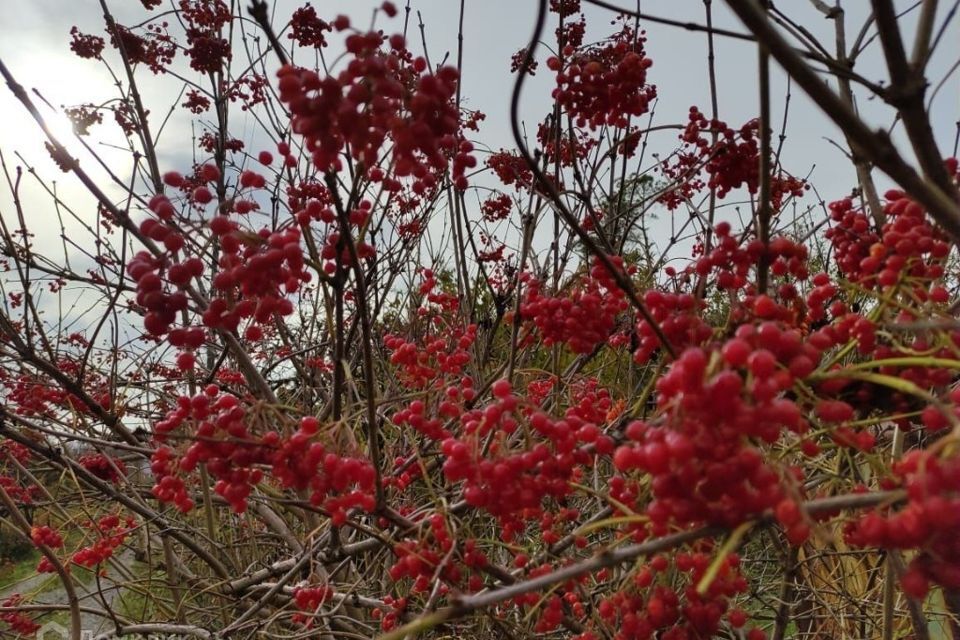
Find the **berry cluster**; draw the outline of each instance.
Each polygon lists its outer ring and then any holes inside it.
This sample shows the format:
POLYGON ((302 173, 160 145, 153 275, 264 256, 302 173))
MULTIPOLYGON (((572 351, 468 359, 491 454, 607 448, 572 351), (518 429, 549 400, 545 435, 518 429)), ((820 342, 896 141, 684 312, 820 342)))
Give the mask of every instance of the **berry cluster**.
POLYGON ((29 637, 34 635, 41 626, 37 623, 18 607, 24 602, 24 598, 19 594, 14 594, 1 601, 0 605, 4 610, 0 615, 0 620, 4 621, 9 627, 12 632, 18 636, 29 637))
MULTIPOLYGON (((783 236, 773 237, 766 246, 758 239, 753 239, 745 244, 732 235, 730 223, 720 222, 715 227, 716 241, 710 252, 697 259, 694 266, 695 273, 703 278, 716 272, 716 285, 722 289, 744 289, 749 283, 748 277, 751 269, 757 265, 763 256, 767 258, 770 274, 779 277, 788 277, 790 282, 803 281, 809 277, 807 265, 808 251, 804 245, 783 236)), ((792 297, 791 292, 795 295, 795 288, 781 292, 781 299, 792 297)), ((770 316, 760 315, 765 318, 770 316)))
POLYGON ((939 278, 944 272, 944 261, 950 251, 950 246, 943 232, 929 221, 924 208, 900 191, 892 190, 885 193, 887 202, 883 209, 888 219, 879 236, 870 229, 869 221, 864 213, 853 208, 853 202, 848 198, 830 204, 830 215, 835 225, 825 233, 837 254, 837 263, 845 277, 852 281, 871 287, 889 287, 897 284, 904 277, 915 283, 916 292, 925 297, 931 280, 939 278))
POLYGON ((559 161, 560 166, 568 167, 587 158, 596 147, 598 142, 595 138, 590 136, 583 129, 574 129, 570 133, 561 132, 559 139, 555 128, 544 122, 538 128, 537 137, 545 158, 551 164, 555 161, 559 161))
POLYGON ((487 157, 486 164, 497 176, 502 183, 507 186, 514 185, 515 189, 530 188, 533 183, 533 173, 523 158, 518 153, 502 150, 487 157))
POLYGON ((130 517, 122 521, 118 515, 107 515, 95 522, 91 522, 89 526, 98 538, 94 544, 80 549, 72 555, 72 562, 82 567, 91 568, 100 564, 111 558, 115 550, 123 544, 136 525, 130 517))
POLYGON ((148 34, 141 36, 119 24, 113 23, 111 28, 106 29, 110 36, 111 45, 122 53, 131 64, 146 64, 154 74, 162 73, 172 62, 178 47, 173 39, 163 31, 162 27, 155 25, 148 25, 148 34))
POLYGON ((309 612, 314 612, 333 595, 333 590, 327 586, 317 586, 315 587, 298 587, 294 589, 293 596, 296 607, 302 611, 309 612))
POLYGON ((190 67, 201 73, 212 74, 220 72, 228 60, 232 57, 229 42, 221 36, 222 29, 232 21, 232 12, 223 0, 180 0, 179 4, 180 10, 179 15, 185 22, 187 41, 186 53, 190 60, 190 67))
POLYGON ((102 114, 95 105, 88 104, 65 109, 65 114, 72 123, 74 132, 78 135, 82 136, 89 135, 89 130, 91 126, 102 123, 103 118, 102 114))
MULTIPOLYGON (((650 288, 643 296, 644 304, 674 349, 678 351, 701 344, 712 336, 713 332, 709 325, 704 321, 701 313, 702 303, 694 295, 687 293, 672 293, 650 288)), ((643 318, 637 320, 636 328, 639 343, 634 353, 634 358, 637 363, 647 362, 662 345, 652 326, 643 318)))
MULTIPOLYGON (((385 334, 384 345, 391 353, 389 362, 399 368, 399 380, 405 386, 412 389, 424 389, 434 385, 444 388, 446 380, 459 378, 472 357, 470 351, 477 337, 477 326, 471 323, 465 327, 459 324, 447 324, 445 320, 459 309, 458 297, 438 289, 434 273, 426 268, 423 272, 424 278, 418 290, 425 303, 418 308, 418 317, 430 319, 430 324, 437 329, 436 335, 422 335, 410 340, 394 334, 385 334)), ((464 378, 464 384, 473 385, 469 378, 464 378)))
POLYGON ((849 526, 845 532, 848 543, 861 547, 877 547, 887 549, 918 549, 919 553, 913 558, 907 571, 901 578, 901 585, 908 595, 921 599, 926 595, 931 582, 949 590, 960 589, 960 542, 954 532, 960 527, 960 458, 955 456, 940 458, 929 451, 911 451, 893 466, 897 478, 907 490, 908 502, 902 509, 884 515, 880 512, 867 513, 849 526))
POLYGON ((72 40, 70 44, 71 50, 79 57, 87 59, 99 59, 105 46, 105 41, 102 37, 81 33, 77 26, 73 26, 70 31, 72 40))
MULTIPOLYGON (((397 581, 411 577, 414 581, 412 588, 413 593, 427 592, 432 586, 434 575, 445 554, 451 551, 454 545, 444 517, 439 514, 434 514, 425 519, 428 530, 420 541, 405 540, 394 545, 393 550, 396 560, 389 568, 388 574, 392 580, 397 581)), ((461 578, 460 568, 454 563, 447 563, 443 569, 442 578, 448 582, 457 583, 461 578)))
POLYGON ((84 468, 98 478, 105 481, 116 484, 126 476, 127 470, 126 466, 122 459, 104 454, 100 453, 89 453, 80 457, 78 461, 84 468))
POLYGON ((202 463, 216 482, 215 491, 227 501, 235 512, 241 513, 246 510, 247 500, 251 490, 262 478, 262 471, 253 467, 267 459, 266 450, 249 431, 247 410, 234 395, 222 393, 217 385, 209 385, 203 392, 192 397, 182 396, 178 399, 176 408, 153 427, 156 441, 163 443, 177 430, 190 423, 193 440, 181 458, 175 460, 173 450, 166 446, 160 446, 153 455, 151 468, 155 476, 154 494, 160 501, 173 503, 183 512, 189 512, 194 505, 181 474, 190 474, 202 463))
POLYGON ((481 213, 485 221, 490 222, 494 222, 502 220, 508 217, 512 209, 513 203, 509 195, 503 194, 499 194, 487 198, 481 205, 481 213))
POLYGON ((52 549, 63 547, 63 540, 61 536, 58 532, 47 525, 41 526, 33 526, 31 530, 31 539, 34 545, 39 546, 44 545, 52 549))
POLYGON ((310 489, 310 504, 323 507, 330 514, 332 525, 339 526, 346 522, 348 510, 356 508, 369 513, 375 509, 374 487, 375 483, 375 470, 368 460, 356 457, 345 457, 329 451, 319 442, 311 442, 319 428, 319 421, 312 417, 304 417, 300 422, 299 429, 288 438, 282 438, 275 432, 267 432, 261 440, 264 445, 275 450, 270 457, 272 477, 283 487, 301 491, 310 489))
POLYGON ((241 320, 251 318, 254 323, 261 325, 269 323, 276 314, 283 316, 293 314, 294 306, 286 296, 297 292, 302 283, 310 282, 312 275, 305 269, 300 230, 296 226, 273 232, 263 228, 258 234, 247 233, 226 216, 218 215, 210 223, 210 228, 219 239, 222 251, 218 262, 219 270, 213 275, 212 286, 218 295, 212 298, 203 316, 203 324, 208 327, 235 330, 241 320))
MULTIPOLYGON (((636 568, 628 586, 603 599, 598 606, 598 614, 610 627, 620 630, 616 637, 625 640, 639 640, 655 637, 676 640, 688 638, 711 638, 720 633, 723 620, 734 630, 744 627, 748 617, 742 610, 730 608, 729 603, 731 599, 748 590, 748 583, 739 570, 739 557, 735 554, 726 555, 721 559, 715 575, 702 594, 697 588, 707 573, 716 552, 707 545, 699 545, 703 548, 689 553, 678 553, 671 561, 662 555, 655 556, 647 563, 636 568), (680 589, 659 583, 673 571, 688 577, 687 587, 680 589)), ((765 637, 763 633, 752 629, 746 637, 750 640, 759 640, 765 637)))
MULTIPOLYGON (((568 294, 561 297, 543 296, 541 283, 528 274, 521 276, 526 285, 524 299, 519 308, 522 318, 532 321, 541 333, 546 345, 565 344, 575 353, 589 353, 599 344, 606 342, 615 328, 618 317, 629 307, 623 292, 616 284, 612 276, 600 262, 596 260, 589 273, 580 279, 568 294)), ((622 258, 615 255, 612 259, 618 269, 623 269, 622 258)))
POLYGON ((169 293, 164 290, 164 283, 161 274, 165 261, 154 257, 147 252, 141 251, 136 254, 127 265, 127 272, 136 281, 137 303, 147 310, 144 320, 144 327, 148 333, 154 336, 160 336, 168 332, 171 324, 175 322, 177 313, 186 309, 188 302, 186 294, 180 291, 169 293))
POLYGON ((550 0, 549 10, 553 12, 560 14, 561 18, 564 18, 577 13, 580 11, 580 0, 550 0))
MULTIPOLYGON (((722 198, 735 189, 745 186, 752 195, 759 189, 759 121, 755 119, 749 121, 737 130, 717 119, 708 119, 695 105, 689 109, 687 125, 679 137, 685 148, 671 161, 664 162, 660 168, 664 175, 679 182, 676 188, 663 195, 660 200, 672 210, 705 186, 716 191, 718 197, 722 198), (705 182, 699 177, 704 170, 709 177, 705 182), (717 138, 716 144, 711 140, 715 134, 717 138)), ((800 197, 808 187, 805 181, 783 173, 771 175, 771 206, 774 211, 779 211, 787 197, 800 197)))
MULTIPOLYGON (((380 150, 388 139, 392 140, 393 174, 397 177, 413 176, 415 189, 422 193, 436 185, 436 175, 446 170, 452 159, 454 184, 460 189, 466 188, 465 170, 475 166, 471 144, 461 138, 459 114, 454 100, 459 80, 457 69, 448 66, 442 67, 434 74, 426 73, 428 63, 422 58, 412 59, 401 35, 389 37, 390 52, 381 50, 388 39, 378 31, 364 34, 355 33, 347 37, 346 48, 352 58, 340 75, 322 77, 316 72, 287 65, 278 71, 280 98, 292 112, 292 129, 303 137, 317 169, 325 172, 340 169, 339 153, 347 146, 355 160, 370 168, 378 166, 380 150)), ((340 31, 349 28, 349 21, 344 18, 334 25, 340 31)), ((399 190, 400 185, 395 178, 384 184, 392 190, 399 190)))
MULTIPOLYGON (((731 527, 774 506, 785 496, 777 471, 766 462, 751 440, 774 443, 786 429, 802 435, 808 428, 798 404, 780 395, 814 370, 822 351, 804 341, 798 330, 784 330, 772 321, 757 326, 745 324, 716 351, 689 347, 656 384, 660 424, 633 421, 624 433, 631 442, 617 449, 613 462, 622 473, 636 468, 651 474, 654 499, 646 508, 654 534, 664 534, 672 524, 710 523, 731 527)), ((791 539, 802 539, 807 533, 799 529, 791 539)))
POLYGON ((604 43, 573 52, 562 61, 556 57, 548 58, 547 66, 557 73, 555 89, 553 95, 560 107, 569 114, 578 127, 589 126, 592 130, 605 125, 623 128, 627 126, 629 118, 643 115, 648 111, 650 102, 656 98, 656 87, 647 83, 647 70, 654 64, 644 51, 645 37, 626 26, 623 30, 604 43))
POLYGON ((271 429, 259 436, 255 431, 261 424, 262 418, 256 408, 243 405, 235 395, 222 393, 217 385, 209 385, 200 395, 178 397, 177 407, 153 428, 159 443, 165 443, 176 430, 185 431, 188 425, 191 442, 181 456, 167 445, 161 445, 153 455, 151 468, 155 476, 154 494, 160 501, 173 503, 183 512, 190 511, 195 504, 188 491, 186 479, 202 464, 215 481, 214 490, 238 513, 245 513, 252 489, 264 479, 264 468, 269 467, 271 477, 284 488, 309 489, 311 503, 326 509, 337 526, 345 522, 348 510, 354 508, 372 511, 375 505, 373 495, 375 471, 367 460, 343 456, 327 451, 323 444, 314 441, 319 429, 319 421, 311 416, 302 418, 298 429, 287 437, 271 429))
POLYGON ((306 47, 322 48, 327 46, 325 33, 332 32, 332 26, 327 22, 319 18, 314 7, 309 4, 294 11, 290 21, 291 33, 287 35, 289 39, 296 41, 299 46, 306 47))
POLYGON ((520 406, 519 400, 506 380, 499 380, 492 387, 494 398, 487 406, 463 412, 459 421, 463 428, 460 437, 449 437, 441 442, 441 451, 445 458, 443 472, 448 482, 463 482, 463 496, 468 504, 482 509, 501 519, 501 536, 507 541, 524 528, 520 518, 540 512, 542 500, 549 497, 560 499, 572 492, 570 484, 592 460, 594 453, 609 454, 613 449, 613 441, 602 433, 596 424, 587 422, 576 415, 577 411, 568 411, 563 419, 557 420, 540 411, 531 411, 520 406), (524 412, 530 435, 536 441, 526 448, 512 437, 520 427, 524 412), (489 439, 486 452, 483 443, 489 439))

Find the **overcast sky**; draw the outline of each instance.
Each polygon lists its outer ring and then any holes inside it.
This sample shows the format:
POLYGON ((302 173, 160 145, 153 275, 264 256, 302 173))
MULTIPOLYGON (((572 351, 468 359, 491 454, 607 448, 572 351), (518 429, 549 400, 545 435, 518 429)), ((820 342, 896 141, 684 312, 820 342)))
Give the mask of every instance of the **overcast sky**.
MULTIPOLYGON (((104 25, 98 0, 0 0, 0 56, 22 84, 43 94, 55 106, 108 100, 113 94, 110 77, 97 62, 76 58, 69 50, 69 30, 75 24, 84 32, 103 35, 104 25)), ((463 95, 466 105, 489 114, 479 137, 493 149, 512 146, 508 120, 509 97, 514 76, 509 73, 510 56, 525 44, 531 33, 536 3, 531 0, 466 0, 463 95)), ((648 22, 648 52, 655 62, 648 79, 659 87, 655 124, 682 123, 691 104, 710 110, 705 35, 648 22)), ((855 185, 852 168, 831 140, 844 145, 841 135, 795 87, 790 104, 782 164, 792 174, 809 177, 826 200, 842 197, 855 185)), ((9 169, 20 161, 12 156, 18 151, 46 177, 58 181, 58 192, 79 211, 93 214, 92 201, 72 179, 58 172, 50 163, 37 128, 8 91, 0 91, 0 145, 9 169)), ((748 42, 720 37, 716 38, 720 117, 736 127, 757 114, 756 46, 748 42)), ((459 3, 455 0, 413 0, 412 7, 423 15, 430 58, 435 62, 448 55, 455 60, 459 3)), ((960 111, 960 81, 955 73, 936 97, 932 110, 933 128, 945 154, 952 150, 960 111)), ((145 68, 137 71, 154 128, 169 108, 177 103, 181 84, 171 77, 153 77, 145 68)), ((163 170, 189 168, 189 119, 172 118, 160 137, 159 152, 163 170)), ((550 73, 542 63, 546 56, 541 48, 539 73, 529 82, 524 99, 524 118, 531 123, 538 122, 549 109, 550 73)), ((832 50, 833 25, 805 0, 777 3, 832 50)), ((642 0, 641 9, 649 14, 703 23, 704 7, 700 0, 642 0)), ((960 58, 960 30, 955 19, 931 61, 929 77, 936 85, 960 58)), ((359 26, 368 24, 374 3, 367 0, 315 0, 314 5, 322 17, 348 13, 359 26)), ((31 219, 50 220, 51 206, 36 184, 25 184, 24 194, 31 219)), ((589 26, 588 41, 610 34, 612 13, 584 4, 589 26)), ((858 72, 877 82, 887 79, 876 40, 857 66, 858 72)), ((137 0, 113 0, 108 6, 122 24, 132 24, 147 15, 137 0)), ((125 156, 111 153, 109 144, 122 141, 111 122, 90 139, 109 162, 125 156)), ((893 113, 878 101, 861 101, 859 107, 873 125, 890 127, 893 113)), ((867 0, 848 0, 845 4, 851 40, 866 18, 867 0)), ((775 131, 779 131, 782 121, 786 80, 778 69, 773 81, 775 131)), ((745 31, 721 0, 714 0, 715 25, 735 31, 745 31)), ((235 110, 231 134, 249 142, 255 127, 235 110)), ((667 153, 676 146, 676 131, 664 131, 651 138, 653 148, 667 153)), ((276 3, 276 21, 279 27, 300 3, 285 0, 276 3)), ((902 20, 909 49, 915 19, 911 13, 902 20)), ((377 24, 389 33, 401 30, 402 18, 377 24)), ((0 188, 0 209, 10 216, 10 195, 0 188)), ((102 178, 92 159, 77 150, 84 166, 102 178)), ((115 168, 119 176, 128 176, 129 161, 115 168)), ((63 120, 52 116, 56 131, 64 130, 63 120)), ((907 8, 913 3, 899 2, 898 7, 907 8)), ((340 40, 334 36, 330 53, 340 40)))

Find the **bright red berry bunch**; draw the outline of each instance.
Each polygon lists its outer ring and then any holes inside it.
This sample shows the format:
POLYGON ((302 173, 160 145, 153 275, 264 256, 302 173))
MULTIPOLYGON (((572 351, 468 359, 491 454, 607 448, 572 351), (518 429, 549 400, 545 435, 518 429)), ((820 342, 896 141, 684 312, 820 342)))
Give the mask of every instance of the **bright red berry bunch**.
POLYGON ((496 174, 501 182, 507 186, 513 185, 515 189, 530 188, 533 183, 533 173, 522 157, 514 152, 502 150, 490 155, 486 161, 487 166, 496 174))
POLYGON ((731 526, 773 507, 783 498, 784 488, 776 469, 766 462, 753 441, 775 443, 786 429, 801 435, 809 428, 798 405, 781 394, 813 371, 821 356, 819 349, 804 343, 799 330, 783 330, 776 323, 766 322, 757 327, 742 324, 735 335, 716 351, 689 347, 657 383, 658 422, 634 421, 624 433, 633 443, 619 447, 613 461, 620 471, 639 469, 652 475, 653 500, 646 508, 654 533, 663 534, 671 524, 707 523, 731 526))
MULTIPOLYGON (((599 344, 607 340, 615 328, 618 318, 629 307, 623 291, 618 287, 607 270, 598 260, 591 269, 568 294, 554 297, 542 295, 542 283, 527 274, 523 276, 526 286, 525 296, 520 308, 521 317, 533 322, 542 335, 546 345, 565 344, 575 353, 589 353, 599 344)), ((623 269, 622 258, 614 257, 615 267, 623 269)))
POLYGON ((847 542, 857 546, 905 550, 918 549, 919 553, 913 558, 907 571, 901 577, 902 587, 910 596, 921 599, 926 596, 930 582, 951 590, 960 589, 960 543, 954 533, 960 526, 960 458, 953 456, 941 458, 927 451, 912 451, 894 466, 896 478, 908 492, 907 506, 887 513, 872 512, 862 516, 846 529, 847 542))
POLYGON ((89 453, 80 457, 78 461, 84 468, 95 476, 110 483, 117 483, 127 475, 127 467, 122 459, 101 453, 89 453))
MULTIPOLYGON (((703 320, 701 309, 703 303, 692 294, 667 292, 656 289, 649 289, 644 293, 643 300, 652 317, 658 324, 661 330, 675 350, 682 350, 690 346, 700 345, 711 337, 713 332, 709 325, 703 320)), ((634 360, 639 363, 648 361, 661 346, 661 342, 654 329, 646 320, 641 318, 637 321, 636 326, 639 343, 634 353, 634 360)))
POLYGON ((37 546, 44 545, 53 549, 63 547, 63 540, 60 534, 48 525, 34 526, 31 530, 31 540, 37 546))
POLYGON ((187 308, 188 300, 186 294, 180 291, 169 293, 165 289, 162 273, 165 262, 144 251, 136 254, 127 266, 127 272, 136 281, 137 303, 147 311, 144 317, 144 327, 150 335, 160 336, 170 331, 170 327, 177 319, 177 314, 187 308))
POLYGON ((295 309, 287 296, 296 293, 303 283, 310 282, 312 275, 305 268, 300 229, 296 227, 274 232, 264 229, 255 234, 242 230, 236 222, 219 215, 210 222, 211 229, 219 238, 222 252, 218 262, 219 269, 213 277, 212 286, 217 293, 203 314, 203 322, 207 327, 234 330, 244 318, 261 325, 268 323, 277 315, 282 316, 290 315, 295 309))
POLYGON ((550 57, 547 62, 548 67, 557 73, 556 80, 557 86, 552 95, 560 106, 573 119, 577 126, 595 129, 604 125, 627 127, 630 117, 641 116, 648 111, 650 102, 656 98, 656 87, 647 83, 647 72, 653 63, 644 50, 645 37, 629 27, 625 27, 605 43, 578 50, 565 51, 565 58, 550 57))
MULTIPOLYGON (((460 136, 460 117, 454 99, 460 74, 452 67, 442 67, 432 74, 426 72, 426 62, 423 58, 411 59, 401 35, 389 38, 389 52, 382 49, 388 39, 376 31, 365 34, 355 33, 347 37, 346 46, 352 58, 338 75, 322 77, 314 71, 285 66, 278 72, 280 97, 291 111, 293 130, 304 137, 306 147, 319 171, 337 170, 340 165, 339 153, 348 146, 354 159, 369 169, 378 165, 380 150, 388 138, 393 142, 391 174, 397 178, 413 176, 415 189, 426 190, 436 185, 436 175, 445 171, 452 161, 453 179, 458 188, 466 188, 465 170, 476 165, 471 155, 472 145, 460 136)), ((384 184, 393 190, 400 190, 395 178, 384 184)))
POLYGON ((94 522, 89 523, 97 539, 91 546, 83 547, 72 555, 72 562, 80 566, 88 568, 94 567, 104 562, 113 556, 114 551, 122 545, 135 527, 135 522, 130 518, 123 520, 117 515, 107 515, 94 522))
MULTIPOLYGON (((720 120, 707 118, 695 105, 689 109, 687 125, 679 137, 685 147, 673 158, 661 164, 660 169, 666 176, 677 181, 677 185, 660 198, 671 211, 705 187, 715 190, 718 198, 723 198, 732 191, 742 187, 752 194, 757 193, 760 181, 759 170, 759 121, 755 119, 749 121, 737 130, 720 120), (703 171, 708 175, 706 182, 700 177, 703 171)), ((783 173, 771 175, 771 190, 770 205, 774 212, 779 211, 788 197, 800 197, 808 187, 805 181, 783 173)))
POLYGON ((300 422, 299 429, 288 438, 282 437, 274 431, 266 432, 261 441, 267 447, 274 450, 269 459, 271 464, 271 476, 283 487, 302 491, 309 490, 310 503, 329 512, 333 526, 340 526, 345 523, 350 510, 357 509, 370 513, 376 507, 374 493, 376 472, 368 460, 357 457, 342 456, 327 449, 323 444, 314 440, 319 428, 319 421, 312 417, 304 417, 300 422))
POLYGON ((463 482, 463 496, 468 504, 482 509, 499 518, 502 526, 501 537, 508 541, 524 528, 523 519, 542 515, 541 505, 545 498, 561 499, 571 492, 570 482, 581 474, 584 465, 589 465, 596 453, 609 454, 613 449, 613 441, 602 433, 598 426, 580 418, 575 410, 568 411, 563 419, 556 419, 531 407, 522 407, 507 380, 499 380, 492 386, 493 400, 483 407, 466 411, 460 417, 460 435, 442 440, 441 451, 445 458, 443 472, 448 482, 463 482), (521 446, 516 435, 524 422, 534 442, 528 447, 521 446), (485 447, 481 444, 488 439, 491 443, 485 447))
POLYGON ((23 611, 18 609, 24 602, 24 598, 19 594, 13 594, 2 601, 0 605, 4 610, 0 615, 0 619, 9 625, 10 630, 15 633, 27 637, 33 636, 41 626, 36 622, 23 611))
POLYGON ((320 48, 327 46, 326 33, 332 32, 332 26, 326 21, 319 18, 315 8, 309 4, 294 11, 290 20, 291 31, 287 38, 297 41, 298 46, 320 48))
MULTIPOLYGON (((671 560, 661 554, 635 569, 626 586, 600 601, 598 614, 609 626, 619 630, 616 637, 625 640, 637 640, 658 637, 679 640, 689 638, 710 638, 721 632, 724 617, 729 628, 740 629, 746 624, 747 616, 742 610, 730 608, 730 600, 748 590, 748 583, 739 568, 739 558, 735 553, 723 557, 712 580, 703 583, 716 551, 709 546, 700 544, 701 548, 691 553, 679 553, 671 560), (682 589, 674 589, 661 582, 672 570, 687 578, 687 586, 682 589), (707 587, 702 592, 699 588, 702 583, 707 587)), ((751 640, 760 640, 766 636, 754 630, 747 637, 751 640)))

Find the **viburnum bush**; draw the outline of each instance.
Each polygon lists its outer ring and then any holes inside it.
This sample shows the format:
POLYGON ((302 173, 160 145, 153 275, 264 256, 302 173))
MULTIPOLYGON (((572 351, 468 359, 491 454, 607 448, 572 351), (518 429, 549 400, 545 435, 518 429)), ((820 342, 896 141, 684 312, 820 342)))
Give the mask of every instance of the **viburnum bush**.
MULTIPOLYGON (((120 93, 109 101, 64 106, 79 141, 116 126, 133 163, 100 175, 48 126, 35 98, 0 61, 9 88, 36 119, 52 160, 88 190, 94 204, 54 202, 74 217, 61 249, 49 244, 48 213, 21 195, 22 168, 3 162, 14 203, 0 217, 3 308, 0 323, 0 517, 37 550, 28 573, 54 574, 60 600, 29 587, 6 586, 0 610, 4 633, 28 637, 48 621, 117 635, 163 633, 186 637, 567 637, 581 640, 960 637, 960 303, 955 246, 960 239, 959 162, 938 146, 925 98, 924 66, 941 40, 935 2, 923 2, 912 46, 890 1, 874 0, 872 17, 851 50, 842 36, 833 54, 779 10, 747 0, 728 0, 746 31, 715 29, 710 1, 702 25, 711 100, 681 113, 657 113, 657 97, 680 91, 647 28, 663 20, 634 12, 587 23, 589 1, 539 0, 535 34, 502 67, 515 81, 511 112, 516 148, 484 143, 484 113, 470 109, 461 56, 432 58, 409 27, 410 7, 383 1, 363 23, 306 4, 285 17, 258 1, 247 9, 219 0, 144 1, 142 18, 121 25, 108 10, 97 30, 71 29, 64 47, 113 76, 120 93), (838 126, 851 150, 850 190, 822 195, 785 165, 771 112, 770 59, 838 126), (760 60, 756 117, 732 125, 719 118, 713 50, 715 38, 754 39, 760 60), (852 109, 860 93, 887 104, 911 146, 910 159, 852 109), (548 77, 549 111, 526 135, 519 109, 531 76, 548 77), (889 67, 889 82, 873 82, 853 71, 860 55, 874 55, 889 67), (178 87, 174 106, 145 104, 141 88, 152 82, 178 87), (193 127, 192 149, 162 133, 169 126, 193 127)), ((825 12, 844 36, 843 10, 825 12)))

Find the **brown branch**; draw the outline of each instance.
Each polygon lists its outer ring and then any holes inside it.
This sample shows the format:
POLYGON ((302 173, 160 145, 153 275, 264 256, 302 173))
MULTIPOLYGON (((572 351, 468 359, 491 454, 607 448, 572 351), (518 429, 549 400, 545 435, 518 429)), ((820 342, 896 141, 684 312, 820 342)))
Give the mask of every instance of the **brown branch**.
POLYGON ((274 51, 283 66, 290 62, 289 61, 270 23, 266 2, 262 0, 253 0, 248 8, 248 13, 264 31, 274 51))
POLYGON ((758 63, 760 112, 760 150, 758 171, 760 180, 759 201, 757 212, 757 235, 764 248, 759 260, 757 274, 757 289, 759 294, 766 294, 768 287, 770 261, 769 250, 771 216, 772 218, 771 201, 771 134, 772 130, 770 96, 769 52, 761 42, 758 46, 759 64, 758 63))
POLYGON ((887 101, 898 110, 910 141, 924 174, 956 203, 957 191, 943 163, 943 158, 936 143, 924 103, 927 82, 920 70, 912 68, 907 56, 901 36, 895 8, 890 0, 872 0, 873 7, 881 43, 892 84, 886 93, 887 101))
MULTIPOLYGON (((524 594, 544 589, 553 585, 571 580, 648 556, 675 548, 703 538, 715 536, 725 532, 721 527, 704 526, 698 528, 611 550, 605 550, 594 556, 568 565, 546 574, 473 595, 461 597, 450 606, 416 620, 388 634, 381 636, 379 640, 394 640, 405 637, 409 633, 430 628, 524 594)), ((803 506, 810 516, 848 509, 855 509, 899 502, 906 497, 904 490, 861 494, 849 494, 810 501, 803 506)), ((772 514, 766 514, 757 519, 757 524, 770 525, 776 521, 772 514)))
MULTIPOLYGON (((885 221, 885 216, 871 172, 870 163, 857 153, 853 153, 852 160, 855 168, 863 199, 878 231, 882 228, 885 221)), ((852 67, 854 60, 846 53, 846 43, 845 13, 841 6, 831 7, 822 7, 823 3, 818 2, 814 4, 825 13, 825 17, 834 21, 837 63, 844 67, 852 67)), ((840 97, 849 109, 855 112, 855 103, 850 78, 837 74, 837 83, 840 97)), ((847 144, 852 150, 853 142, 847 136, 847 144)))
POLYGON ((886 133, 881 130, 873 131, 854 113, 843 102, 799 56, 770 23, 754 0, 727 0, 728 4, 749 29, 767 46, 771 54, 821 109, 848 137, 853 142, 854 152, 862 154, 887 174, 929 211, 930 215, 942 226, 955 243, 960 244, 960 208, 953 193, 945 191, 936 184, 926 180, 904 161, 886 133))

